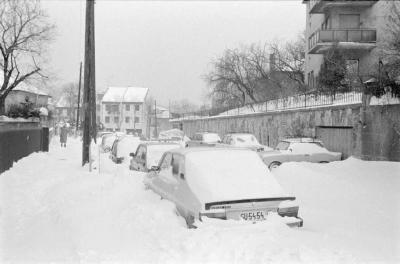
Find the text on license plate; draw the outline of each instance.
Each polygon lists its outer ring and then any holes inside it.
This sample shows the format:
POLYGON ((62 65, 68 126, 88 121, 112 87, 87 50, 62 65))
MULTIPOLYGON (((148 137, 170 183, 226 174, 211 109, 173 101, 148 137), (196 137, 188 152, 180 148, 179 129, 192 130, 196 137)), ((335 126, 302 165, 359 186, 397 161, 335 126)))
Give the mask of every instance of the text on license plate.
POLYGON ((248 212, 244 212, 240 213, 240 217, 245 220, 248 221, 258 221, 265 220, 267 216, 267 213, 263 211, 250 211, 248 212))

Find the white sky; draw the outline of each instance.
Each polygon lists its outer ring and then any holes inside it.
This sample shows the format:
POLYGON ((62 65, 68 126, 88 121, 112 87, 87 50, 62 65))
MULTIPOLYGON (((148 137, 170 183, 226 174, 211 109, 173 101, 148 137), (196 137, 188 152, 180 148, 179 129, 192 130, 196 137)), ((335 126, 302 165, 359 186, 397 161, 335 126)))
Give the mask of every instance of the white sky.
MULTIPOLYGON (((104 90, 109 86, 136 86, 149 87, 151 95, 166 106, 169 100, 187 99, 198 104, 203 103, 207 87, 201 76, 206 73, 211 60, 221 54, 225 49, 238 47, 242 44, 256 43, 280 39, 292 39, 305 28, 305 7, 300 0, 252 1, 243 2, 235 1, 135 1, 97 0, 95 5, 96 49, 96 82, 98 91, 104 90)), ((77 81, 79 72, 79 62, 83 60, 84 22, 85 0, 46 0, 41 3, 57 26, 57 37, 51 47, 51 68, 59 78, 58 83, 77 81)))

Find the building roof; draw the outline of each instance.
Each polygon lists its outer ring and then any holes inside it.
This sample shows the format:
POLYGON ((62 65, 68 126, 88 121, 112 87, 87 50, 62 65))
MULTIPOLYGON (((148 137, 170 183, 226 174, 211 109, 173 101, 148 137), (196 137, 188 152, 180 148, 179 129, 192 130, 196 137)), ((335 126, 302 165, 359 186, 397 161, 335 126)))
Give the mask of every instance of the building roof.
POLYGON ((128 103, 126 102, 133 103, 142 103, 144 102, 148 92, 148 88, 136 87, 109 87, 105 93, 103 97, 102 102, 116 102, 120 103, 122 102, 128 103))
POLYGON ((47 93, 43 91, 32 85, 28 84, 24 82, 21 82, 18 86, 13 89, 13 91, 21 91, 29 93, 43 96, 47 96, 49 97, 51 96, 47 93))

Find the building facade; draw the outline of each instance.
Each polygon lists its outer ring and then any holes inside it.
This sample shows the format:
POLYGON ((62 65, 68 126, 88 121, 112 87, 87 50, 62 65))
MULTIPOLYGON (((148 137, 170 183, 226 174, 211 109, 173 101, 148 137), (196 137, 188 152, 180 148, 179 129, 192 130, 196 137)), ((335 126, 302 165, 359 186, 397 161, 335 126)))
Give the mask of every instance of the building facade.
POLYGON ((148 92, 148 88, 134 87, 109 87, 102 98, 100 110, 101 115, 100 121, 103 125, 106 131, 119 131, 129 133, 138 133, 136 134, 147 136, 147 125, 146 106, 145 104, 148 92))
POLYGON ((27 99, 30 102, 32 102, 35 108, 39 108, 43 107, 47 109, 48 108, 49 100, 51 96, 44 92, 34 87, 22 83, 17 87, 15 88, 11 91, 10 92, 6 98, 5 103, 5 108, 7 113, 11 105, 16 104, 24 103, 27 99))
POLYGON ((306 23, 306 63, 305 74, 306 82, 311 89, 315 89, 318 83, 318 75, 326 53, 333 48, 336 48, 344 55, 347 73, 359 76, 364 81, 368 80, 378 68, 381 61, 384 60, 384 49, 388 34, 387 28, 388 26, 387 16, 394 1, 375 0, 371 1, 342 1, 304 0, 303 3, 307 5, 306 10, 307 14, 306 23))

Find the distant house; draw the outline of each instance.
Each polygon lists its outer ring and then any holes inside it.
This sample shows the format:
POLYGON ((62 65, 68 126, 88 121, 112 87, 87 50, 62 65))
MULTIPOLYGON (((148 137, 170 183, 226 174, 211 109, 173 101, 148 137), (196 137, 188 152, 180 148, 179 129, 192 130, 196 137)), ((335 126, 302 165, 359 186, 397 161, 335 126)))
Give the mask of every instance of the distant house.
POLYGON ((19 104, 25 102, 28 100, 34 104, 34 108, 42 108, 40 107, 48 108, 49 100, 51 96, 45 92, 39 89, 32 85, 22 82, 17 87, 10 91, 10 92, 6 98, 5 103, 5 108, 7 113, 11 105, 15 104, 19 104))
POLYGON ((168 109, 164 107, 160 106, 156 106, 156 111, 154 111, 154 107, 151 107, 151 110, 149 111, 148 120, 149 130, 148 135, 152 137, 158 137, 159 132, 172 129, 172 125, 169 121, 170 117, 170 113, 168 109))
POLYGON ((147 120, 145 103, 148 92, 148 88, 136 87, 109 87, 102 98, 101 105, 101 122, 104 126, 104 129, 108 131, 121 131, 129 133, 137 133, 140 135, 147 135, 147 120))
POLYGON ((62 95, 60 99, 56 102, 55 106, 56 116, 56 120, 59 121, 63 121, 70 122, 74 123, 76 119, 77 115, 77 111, 78 107, 77 102, 71 102, 71 100, 66 95, 62 95))

